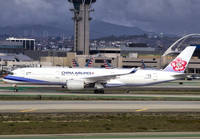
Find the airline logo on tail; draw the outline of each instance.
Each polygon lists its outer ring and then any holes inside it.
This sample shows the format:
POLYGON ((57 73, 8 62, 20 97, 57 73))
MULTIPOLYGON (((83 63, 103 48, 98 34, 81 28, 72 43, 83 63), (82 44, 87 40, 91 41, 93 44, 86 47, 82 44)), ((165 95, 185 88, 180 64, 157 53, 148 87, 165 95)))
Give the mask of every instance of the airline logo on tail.
POLYGON ((72 59, 73 67, 79 67, 79 66, 75 59, 72 59))
POLYGON ((179 57, 175 59, 171 64, 175 72, 176 71, 184 71, 186 67, 187 64, 188 63, 181 58, 179 57))
POLYGON ((106 69, 113 69, 113 67, 109 64, 107 60, 104 60, 104 65, 106 69))
MULTIPOLYGON (((90 59, 89 60, 86 64, 85 67, 92 67, 92 63, 93 59, 92 58, 90 59)), ((72 58, 73 67, 79 67, 79 65, 74 58, 73 60, 72 58)))
POLYGON ((86 64, 85 67, 92 67, 93 58, 92 60, 92 58, 90 59, 89 60, 86 64))
POLYGON ((173 61, 163 70, 166 71, 175 72, 184 73, 185 70, 194 52, 196 48, 196 46, 190 46, 186 47, 173 61))
POLYGON ((146 68, 146 65, 145 65, 143 60, 141 60, 142 66, 142 68, 146 68))

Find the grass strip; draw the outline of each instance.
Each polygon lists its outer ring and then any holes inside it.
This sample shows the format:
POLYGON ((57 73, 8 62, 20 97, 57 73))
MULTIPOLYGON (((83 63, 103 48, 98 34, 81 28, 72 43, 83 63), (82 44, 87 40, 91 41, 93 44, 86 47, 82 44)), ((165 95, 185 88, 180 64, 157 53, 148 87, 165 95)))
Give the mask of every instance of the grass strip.
MULTIPOLYGON (((37 87, 18 87, 16 88, 22 92, 31 91, 36 92, 40 89, 37 87)), ((40 92, 58 92, 57 90, 53 90, 46 88, 44 90, 44 87, 41 87, 40 92)), ((0 90, 9 90, 14 91, 14 87, 0 87, 0 90)), ((63 92, 64 91, 59 91, 59 92, 63 92)))
POLYGON ((142 96, 111 96, 93 95, 0 95, 0 100, 127 100, 140 101, 138 100, 145 101, 200 101, 200 98, 198 97, 164 97, 160 97, 142 96))
POLYGON ((63 113, 57 114, 31 114, 25 113, 27 114, 0 114, 0 135, 10 134, 8 135, 16 134, 53 134, 76 133, 103 133, 132 132, 189 132, 200 131, 200 113, 69 113, 61 114, 63 113))

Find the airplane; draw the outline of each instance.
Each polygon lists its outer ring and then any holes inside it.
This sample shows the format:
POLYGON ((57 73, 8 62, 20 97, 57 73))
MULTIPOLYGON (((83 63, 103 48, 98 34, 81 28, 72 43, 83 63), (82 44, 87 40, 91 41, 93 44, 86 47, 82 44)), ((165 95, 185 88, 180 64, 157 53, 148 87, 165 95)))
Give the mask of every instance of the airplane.
POLYGON ((12 74, 7 75, 3 80, 4 82, 14 84, 15 86, 14 92, 18 92, 17 85, 20 84, 29 84, 50 85, 54 85, 65 86, 69 90, 75 90, 73 91, 83 90, 86 88, 93 88, 95 93, 99 93, 104 94, 104 88, 108 87, 129 86, 144 86, 161 83, 165 82, 172 81, 184 78, 186 76, 184 72, 192 56, 192 55, 196 48, 196 46, 188 46, 163 70, 145 70, 133 68, 129 69, 116 69, 94 68, 23 68, 14 70, 12 74))
MULTIPOLYGON (((91 57, 91 60, 90 58, 84 67, 91 67, 92 65, 92 63, 93 59, 91 57)), ((79 65, 74 58, 73 60, 72 58, 73 67, 79 67, 79 65)))
POLYGON ((113 69, 113 68, 106 59, 105 61, 104 59, 104 65, 106 69, 113 69))

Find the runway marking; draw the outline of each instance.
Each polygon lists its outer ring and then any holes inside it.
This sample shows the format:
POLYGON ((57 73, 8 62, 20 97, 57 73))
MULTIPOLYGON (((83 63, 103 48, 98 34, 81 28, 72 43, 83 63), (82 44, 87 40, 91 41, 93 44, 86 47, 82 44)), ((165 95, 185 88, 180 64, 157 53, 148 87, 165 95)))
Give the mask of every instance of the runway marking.
POLYGON ((148 110, 148 108, 144 108, 144 109, 135 110, 137 111, 140 112, 138 111, 143 111, 148 110))
POLYGON ((28 109, 30 110, 19 111, 21 112, 25 112, 34 111, 38 109, 28 109))

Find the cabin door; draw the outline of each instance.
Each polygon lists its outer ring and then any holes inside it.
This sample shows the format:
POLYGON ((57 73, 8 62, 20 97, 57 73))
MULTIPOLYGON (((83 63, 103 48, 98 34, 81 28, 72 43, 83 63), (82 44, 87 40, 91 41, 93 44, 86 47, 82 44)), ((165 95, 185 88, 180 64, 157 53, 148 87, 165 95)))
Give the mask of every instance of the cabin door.
POLYGON ((58 79, 60 78, 60 73, 61 72, 57 71, 55 73, 55 78, 58 79))
POLYGON ((157 79, 157 73, 153 73, 153 80, 156 81, 157 79))
POLYGON ((23 69, 21 72, 21 77, 24 77, 25 75, 25 71, 23 69))

